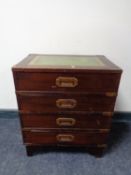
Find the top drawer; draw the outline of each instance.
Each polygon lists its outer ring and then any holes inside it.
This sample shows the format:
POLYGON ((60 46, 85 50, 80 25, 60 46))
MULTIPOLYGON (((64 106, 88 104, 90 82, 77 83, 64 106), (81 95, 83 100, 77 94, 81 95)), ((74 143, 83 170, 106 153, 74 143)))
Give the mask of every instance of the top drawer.
POLYGON ((14 77, 16 90, 21 91, 68 91, 82 91, 97 92, 105 92, 109 91, 109 92, 113 91, 113 92, 118 90, 118 87, 120 78, 120 74, 118 73, 90 73, 86 74, 82 73, 58 73, 30 72, 14 72, 14 77))

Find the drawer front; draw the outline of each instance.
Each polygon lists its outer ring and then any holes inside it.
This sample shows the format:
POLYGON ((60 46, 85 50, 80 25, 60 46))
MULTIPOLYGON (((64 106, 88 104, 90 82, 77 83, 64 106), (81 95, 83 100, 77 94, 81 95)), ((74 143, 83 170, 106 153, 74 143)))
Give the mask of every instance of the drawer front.
POLYGON ((25 144, 42 144, 49 145, 54 144, 52 145, 63 144, 78 145, 95 144, 102 144, 106 143, 108 137, 108 133, 97 133, 79 132, 69 132, 71 131, 65 132, 55 132, 57 131, 52 132, 48 132, 40 130, 31 130, 29 131, 23 131, 24 141, 25 144))
POLYGON ((97 92, 116 91, 117 91, 120 77, 120 74, 112 73, 93 73, 83 74, 77 73, 73 74, 69 73, 53 73, 25 72, 15 72, 14 74, 16 90, 25 91, 74 91, 82 91, 97 92))
POLYGON ((22 127, 27 128, 78 128, 85 129, 83 128, 90 129, 99 129, 110 128, 111 122, 111 115, 108 115, 111 113, 108 113, 104 115, 100 114, 73 114, 66 114, 61 115, 51 114, 50 115, 44 114, 21 114, 22 127))
POLYGON ((102 95, 104 96, 94 95, 83 95, 79 94, 75 95, 63 94, 54 94, 28 93, 21 93, 21 96, 20 94, 18 95, 17 93, 18 104, 19 102, 19 108, 21 111, 40 112, 50 112, 48 113, 63 111, 92 111, 90 112, 99 111, 113 111, 116 97, 114 96, 108 96, 102 95))

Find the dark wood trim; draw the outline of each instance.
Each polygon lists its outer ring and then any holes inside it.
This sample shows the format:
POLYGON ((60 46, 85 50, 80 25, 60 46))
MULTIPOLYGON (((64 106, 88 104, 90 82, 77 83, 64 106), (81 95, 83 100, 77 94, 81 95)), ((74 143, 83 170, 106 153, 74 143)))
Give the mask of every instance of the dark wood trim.
MULTIPOLYGON (((106 58, 105 56, 101 55, 87 55, 90 56, 98 56, 105 64, 105 66, 98 67, 94 66, 94 67, 85 66, 85 67, 80 66, 78 67, 77 65, 75 69, 71 69, 67 66, 59 66, 61 67, 55 66, 41 66, 43 67, 37 66, 29 66, 28 64, 32 59, 33 58, 38 55, 43 55, 41 54, 30 54, 24 59, 20 62, 14 66, 12 67, 12 71, 19 71, 34 72, 65 72, 63 73, 67 72, 71 73, 76 72, 74 73, 79 72, 79 73, 81 72, 90 73, 88 72, 94 73, 92 72, 98 73, 96 72, 103 73, 108 73, 106 72, 115 73, 122 73, 122 69, 117 66, 106 58)), ((57 55, 60 56, 79 56, 77 55, 57 55)), ((81 56, 88 56, 86 55, 78 55, 81 56)), ((50 54, 46 54, 44 55, 48 55, 50 54)), ((56 54, 55 56, 57 56, 56 54)))
MULTIPOLYGON (((123 112, 125 111, 115 111, 113 117, 113 122, 131 122, 131 111, 123 112)), ((17 109, 0 109, 0 119, 3 119, 1 118, 5 119, 8 118, 6 119, 11 119, 18 118, 19 117, 19 113, 17 109)), ((84 113, 86 112, 81 112, 82 114, 86 114, 88 112, 84 113)), ((37 115, 41 114, 42 113, 37 113, 37 115)), ((20 111, 20 113, 23 113, 23 111, 20 111)), ((59 113, 59 114, 63 114, 63 113, 59 113)), ((66 112, 67 114, 69 113, 67 112, 66 112)), ((78 113, 77 111, 76 114, 78 113)), ((54 114, 56 114, 55 112, 54 114)), ((28 112, 27 113, 28 115, 28 112)), ((64 113, 65 114, 65 111, 64 113)), ((70 113, 71 115, 71 112, 70 113)), ((74 112, 73 113, 74 115, 74 112)))

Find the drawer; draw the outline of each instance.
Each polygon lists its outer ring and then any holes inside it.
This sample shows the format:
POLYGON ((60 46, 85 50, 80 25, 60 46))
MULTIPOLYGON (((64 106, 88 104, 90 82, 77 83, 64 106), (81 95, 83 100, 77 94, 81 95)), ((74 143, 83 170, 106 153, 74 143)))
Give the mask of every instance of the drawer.
POLYGON ((63 111, 88 111, 92 112, 97 111, 113 111, 115 102, 116 96, 96 95, 89 95, 73 94, 54 94, 50 93, 46 94, 42 93, 17 93, 17 97, 19 105, 19 109, 22 111, 39 112, 47 112, 49 113, 63 111))
POLYGON ((76 131, 78 132, 67 131, 69 132, 62 131, 58 131, 60 132, 54 130, 53 132, 49 132, 44 130, 32 130, 34 129, 27 131, 23 131, 24 143, 27 144, 35 144, 56 145, 64 144, 77 145, 95 144, 105 144, 107 140, 108 136, 108 133, 96 133, 80 132, 76 131))
POLYGON ((111 123, 111 113, 97 114, 28 114, 24 113, 26 114, 21 114, 22 127, 27 128, 65 128, 72 128, 77 129, 75 128, 88 129, 101 129, 108 128, 109 130, 111 123))
POLYGON ((90 73, 86 74, 78 73, 70 74, 72 73, 52 73, 32 72, 14 72, 14 74, 16 90, 21 91, 74 91, 72 92, 79 91, 99 92, 113 91, 117 91, 120 77, 120 74, 116 73, 90 73))

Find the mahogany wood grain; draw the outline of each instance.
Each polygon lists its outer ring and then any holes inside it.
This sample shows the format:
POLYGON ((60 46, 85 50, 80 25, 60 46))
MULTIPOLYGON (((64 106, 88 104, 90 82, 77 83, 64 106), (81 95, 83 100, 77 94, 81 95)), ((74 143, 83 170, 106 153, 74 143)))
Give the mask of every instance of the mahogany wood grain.
POLYGON ((87 95, 75 94, 77 95, 71 94, 73 95, 67 94, 57 94, 47 93, 43 94, 39 93, 21 93, 16 95, 19 103, 19 109, 26 112, 26 111, 35 112, 46 112, 52 113, 50 112, 69 111, 88 111, 92 112, 97 111, 113 111, 114 109, 115 101, 116 97, 115 96, 111 97, 106 97, 104 94, 103 96, 99 95, 98 96, 94 95, 87 95), (56 101, 59 99, 75 99, 77 102, 76 106, 72 109, 73 108, 60 108, 56 106, 56 101))
POLYGON ((81 131, 73 132, 68 130, 68 132, 62 131, 58 131, 60 132, 53 130, 55 131, 49 132, 48 132, 44 130, 35 130, 31 129, 33 130, 23 131, 24 139, 24 143, 27 144, 39 144, 52 145, 56 145, 67 144, 68 146, 75 145, 80 145, 97 144, 105 144, 107 142, 108 136, 110 134, 106 133, 99 133, 79 132, 81 131), (71 141, 61 141, 57 140, 57 136, 61 134, 66 135, 70 135, 74 136, 74 139, 71 141))
POLYGON ((25 114, 20 114, 22 122, 22 127, 27 128, 63 128, 71 128, 78 129, 76 128, 83 129, 105 129, 103 128, 109 129, 111 125, 111 120, 112 120, 111 116, 104 116, 101 114, 39 114, 35 113, 29 114, 23 113, 25 114), (57 119, 59 119, 60 118, 73 119, 75 120, 75 124, 72 126, 68 126, 68 123, 64 125, 64 124, 60 126, 60 125, 57 124, 57 119))
POLYGON ((16 90, 21 91, 52 91, 73 92, 78 92, 76 91, 84 92, 82 91, 89 92, 116 92, 118 89, 120 78, 120 74, 118 73, 107 73, 103 74, 99 73, 91 73, 87 74, 75 73, 74 74, 68 73, 57 73, 51 74, 53 73, 48 73, 30 72, 32 73, 26 72, 17 72, 14 74, 16 79, 15 83, 16 89, 16 90), (56 84, 56 79, 59 77, 74 77, 78 79, 78 85, 75 87, 58 87, 56 84))

